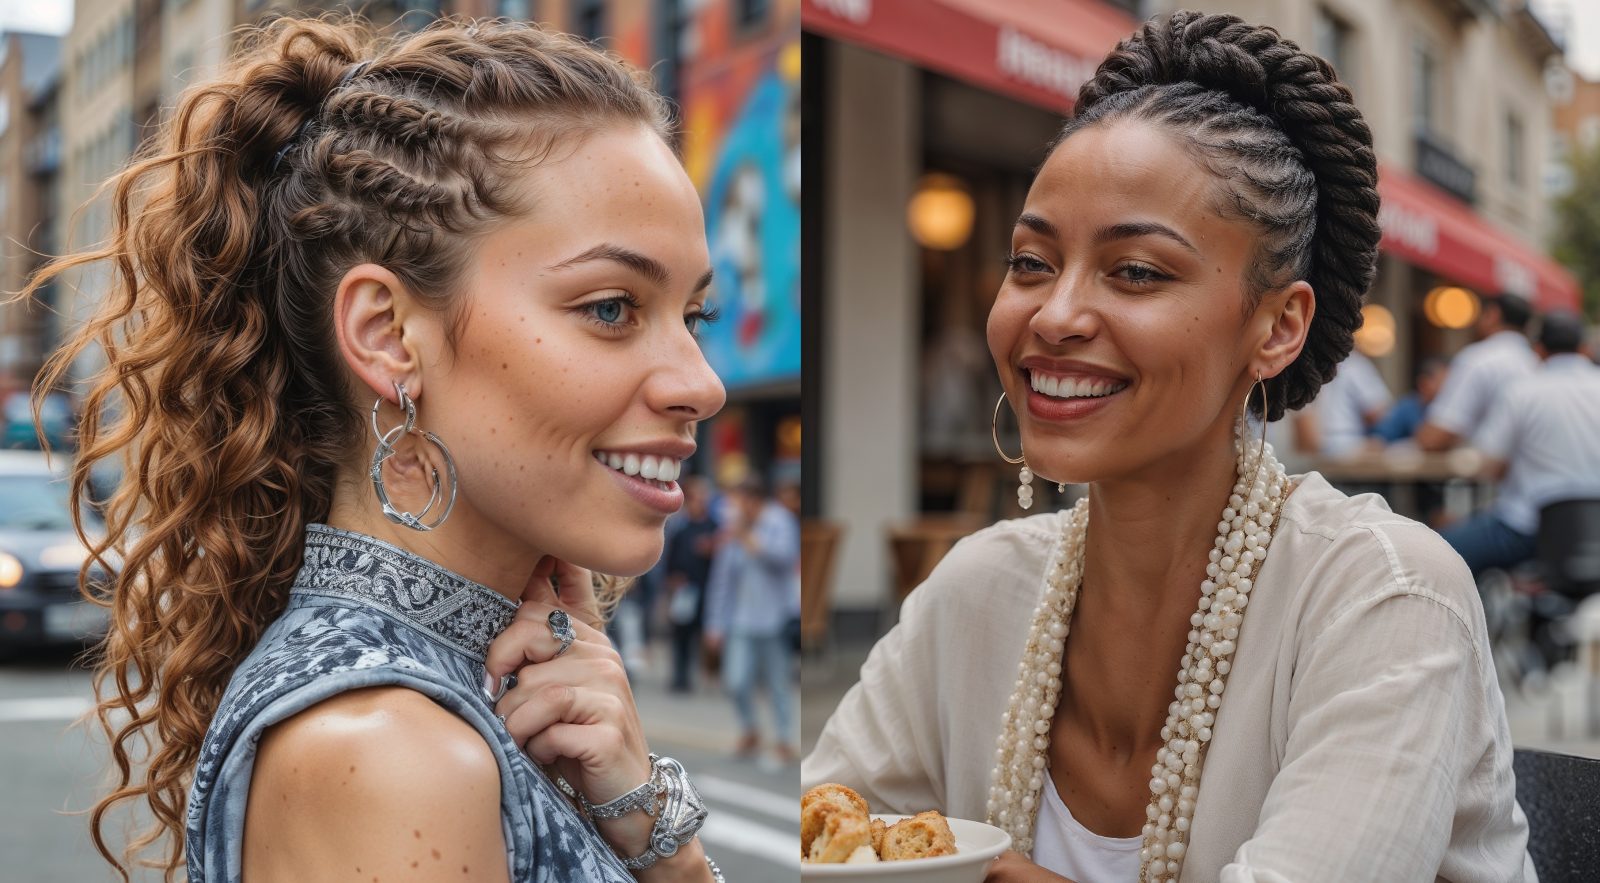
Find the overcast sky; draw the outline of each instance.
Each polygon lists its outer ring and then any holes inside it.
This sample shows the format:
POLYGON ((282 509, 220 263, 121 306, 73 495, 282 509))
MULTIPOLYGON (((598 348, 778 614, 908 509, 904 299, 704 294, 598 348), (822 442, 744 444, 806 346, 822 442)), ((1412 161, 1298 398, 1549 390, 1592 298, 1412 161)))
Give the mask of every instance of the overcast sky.
MULTIPOLYGON (((1569 64, 1587 78, 1600 80, 1600 0, 1533 0, 1532 5, 1543 13, 1546 20, 1565 37, 1569 64)), ((12 30, 59 34, 64 33, 70 25, 73 4, 71 0, 0 0, 0 30, 12 30)))

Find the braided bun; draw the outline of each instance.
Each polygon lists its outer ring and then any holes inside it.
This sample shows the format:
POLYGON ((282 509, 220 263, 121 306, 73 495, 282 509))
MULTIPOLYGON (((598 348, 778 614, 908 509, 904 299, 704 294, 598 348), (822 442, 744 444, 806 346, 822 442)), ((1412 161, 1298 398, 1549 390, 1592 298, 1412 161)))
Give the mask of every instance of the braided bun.
POLYGON ((1149 120, 1173 129, 1227 190, 1224 208, 1257 224, 1263 237, 1248 280, 1252 302, 1268 290, 1305 278, 1314 291, 1317 309, 1300 357, 1269 384, 1265 417, 1271 421, 1310 402, 1351 351, 1364 300, 1374 278, 1379 238, 1377 172, 1371 134, 1349 91, 1324 59, 1304 51, 1270 27, 1248 24, 1236 16, 1179 11, 1149 21, 1112 51, 1079 93, 1076 116, 1064 129, 1059 142, 1084 127, 1121 118, 1149 120))

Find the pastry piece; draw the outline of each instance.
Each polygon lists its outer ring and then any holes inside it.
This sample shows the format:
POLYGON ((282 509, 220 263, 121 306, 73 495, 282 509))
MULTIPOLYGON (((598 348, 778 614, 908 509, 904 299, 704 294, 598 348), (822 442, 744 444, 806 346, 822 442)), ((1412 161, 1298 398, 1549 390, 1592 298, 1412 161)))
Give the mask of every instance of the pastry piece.
MULTIPOLYGON (((836 810, 827 814, 822 830, 812 841, 809 854, 810 860, 815 863, 842 863, 850 859, 855 852, 863 847, 870 850, 870 828, 866 817, 842 810, 836 810)), ((814 805, 813 809, 820 809, 822 805, 814 805)))
POLYGON ((801 808, 802 814, 811 805, 820 800, 824 800, 853 808, 860 815, 865 817, 870 814, 867 802, 858 793, 846 786, 833 783, 825 783, 810 789, 801 799, 801 808))
POLYGON ((956 853, 955 839, 944 817, 936 811, 928 811, 900 821, 889 827, 883 836, 879 852, 883 860, 888 861, 951 855, 956 853))
POLYGON ((854 864, 879 862, 880 860, 874 848, 869 845, 865 845, 857 848, 847 859, 845 863, 854 864))
POLYGON ((875 853, 881 853, 882 843, 887 827, 886 823, 881 819, 873 817, 870 821, 870 829, 871 845, 875 853))

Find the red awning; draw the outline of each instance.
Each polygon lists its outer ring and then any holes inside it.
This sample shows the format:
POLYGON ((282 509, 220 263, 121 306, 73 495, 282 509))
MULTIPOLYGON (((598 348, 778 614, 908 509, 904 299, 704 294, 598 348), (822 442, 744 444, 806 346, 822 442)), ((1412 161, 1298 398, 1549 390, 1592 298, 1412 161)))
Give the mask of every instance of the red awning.
POLYGON ((1438 187, 1394 165, 1380 162, 1379 189, 1381 204, 1379 221, 1383 229, 1382 249, 1486 295, 1506 290, 1526 297, 1541 309, 1580 309, 1580 287, 1569 271, 1515 236, 1505 232, 1438 187))
MULTIPOLYGON (((803 0, 802 25, 806 30, 880 51, 993 91, 1051 109, 1069 111, 1078 90, 1117 42, 1133 33, 1139 22, 1099 0, 803 0)), ((1485 294, 1505 290, 1527 295, 1539 308, 1579 308, 1579 287, 1571 273, 1517 237, 1499 230, 1471 209, 1417 176, 1386 163, 1380 163, 1382 249, 1485 294)))
POLYGON ((806 30, 869 47, 986 88, 1053 109, 1068 111, 1080 86, 1091 77, 1105 55, 1123 38, 1133 33, 1138 23, 1125 13, 1097 0, 810 0, 803 0, 802 21, 806 30))

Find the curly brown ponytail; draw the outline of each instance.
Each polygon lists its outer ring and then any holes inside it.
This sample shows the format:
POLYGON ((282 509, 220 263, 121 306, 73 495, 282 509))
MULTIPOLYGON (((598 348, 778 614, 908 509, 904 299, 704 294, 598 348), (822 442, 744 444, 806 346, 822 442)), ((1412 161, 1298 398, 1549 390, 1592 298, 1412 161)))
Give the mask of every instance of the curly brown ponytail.
POLYGON ((95 676, 96 718, 108 737, 119 777, 90 814, 95 845, 125 880, 138 855, 168 837, 162 860, 138 859, 172 877, 183 864, 185 803, 197 752, 232 672, 283 607, 301 560, 304 525, 327 517, 341 466, 362 443, 364 425, 332 339, 331 296, 344 271, 365 260, 383 264, 437 309, 449 311, 473 241, 495 221, 525 210, 513 202, 512 173, 542 159, 559 138, 617 123, 639 124, 668 136, 668 109, 639 74, 584 43, 517 22, 444 19, 414 34, 382 39, 360 18, 282 18, 248 31, 244 50, 217 78, 186 90, 161 132, 106 187, 113 187, 111 236, 103 247, 51 261, 19 296, 78 266, 111 262, 111 286, 97 312, 48 363, 38 389, 60 383, 78 357, 98 348, 106 365, 87 380, 71 493, 82 499, 95 463, 121 456, 127 478, 104 507, 106 536, 86 536, 96 562, 118 561, 109 595, 110 625, 95 676), (145 799, 156 823, 115 856, 103 837, 106 812, 121 800, 145 799))
POLYGON ((1361 306, 1375 274, 1379 238, 1376 161, 1371 134, 1349 91, 1325 60, 1305 52, 1270 27, 1247 24, 1236 16, 1179 11, 1147 21, 1138 33, 1120 43, 1079 92, 1076 117, 1066 125, 1057 143, 1084 127, 1119 119, 1147 120, 1169 128, 1218 179, 1227 196, 1220 209, 1256 223, 1263 236, 1247 282, 1252 305, 1265 291, 1305 278, 1315 291, 1316 311, 1304 349, 1298 359, 1268 386, 1267 420, 1308 404, 1353 348, 1353 333, 1361 325, 1361 306))

